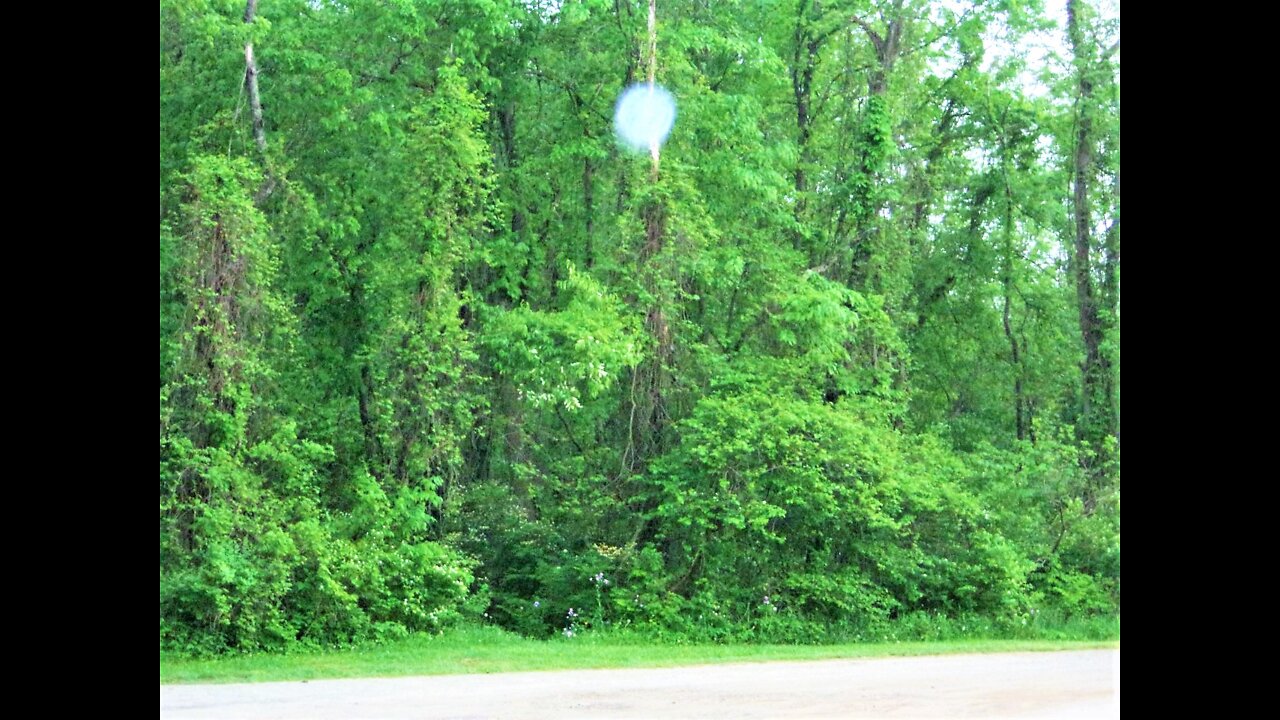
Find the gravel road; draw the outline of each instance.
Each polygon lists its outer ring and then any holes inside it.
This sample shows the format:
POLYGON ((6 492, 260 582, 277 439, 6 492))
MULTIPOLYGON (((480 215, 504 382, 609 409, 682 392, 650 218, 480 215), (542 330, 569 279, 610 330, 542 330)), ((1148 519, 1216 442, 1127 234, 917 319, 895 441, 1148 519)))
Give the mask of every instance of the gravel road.
POLYGON ((1057 652, 935 656, 927 657, 726 664, 655 669, 592 670, 221 685, 164 685, 160 687, 160 718, 170 720, 205 718, 234 719, 318 720, 368 718, 402 719, 661 718, 1119 718, 1119 649, 1057 652))

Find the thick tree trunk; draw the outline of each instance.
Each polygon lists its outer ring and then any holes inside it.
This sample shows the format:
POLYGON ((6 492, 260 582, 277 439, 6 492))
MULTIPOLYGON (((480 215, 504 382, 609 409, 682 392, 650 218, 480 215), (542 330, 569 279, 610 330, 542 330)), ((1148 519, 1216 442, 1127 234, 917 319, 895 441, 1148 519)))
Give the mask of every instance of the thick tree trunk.
MULTIPOLYGON (((624 467, 628 464, 627 454, 632 459, 653 457, 663 452, 667 423, 666 390, 670 383, 669 379, 674 347, 666 311, 669 300, 660 278, 661 270, 658 261, 663 250, 666 230, 666 209, 661 198, 651 198, 642 212, 645 236, 640 253, 640 265, 643 270, 645 287, 652 299, 646 311, 645 327, 654 340, 654 356, 643 361, 635 371, 633 391, 629 400, 630 431, 629 446, 624 452, 624 467)), ((650 0, 648 70, 650 83, 655 82, 656 62, 656 12, 654 0, 650 0)), ((655 144, 651 149, 650 185, 655 187, 659 180, 660 154, 655 144)))
POLYGON ((864 177, 857 203, 861 210, 856 217, 855 239, 850 255, 848 284, 852 287, 866 287, 871 279, 871 261, 879 251, 878 225, 877 220, 882 202, 873 189, 884 162, 884 139, 879 135, 882 130, 873 124, 881 120, 871 109, 880 106, 888 89, 889 76, 901 52, 901 40, 907 21, 903 8, 903 0, 898 0, 893 6, 883 33, 879 32, 866 21, 855 17, 852 21, 864 30, 874 47, 877 63, 868 76, 868 94, 867 111, 863 124, 858 172, 864 177))
MULTIPOLYGON (((1077 94, 1077 123, 1073 161, 1073 219, 1072 268, 1076 289, 1080 331, 1083 344, 1081 411, 1080 432, 1095 454, 1088 469, 1095 490, 1100 489, 1111 459, 1105 438, 1116 434, 1111 363, 1103 348, 1106 331, 1106 318, 1100 310, 1098 293, 1093 280, 1092 214, 1090 203, 1090 185, 1094 172, 1094 144, 1093 117, 1094 85, 1090 70, 1095 60, 1093 51, 1087 44, 1080 24, 1078 0, 1069 0, 1067 5, 1069 34, 1078 77, 1077 94)), ((1091 510, 1096 498, 1091 494, 1085 498, 1087 508, 1091 510)))

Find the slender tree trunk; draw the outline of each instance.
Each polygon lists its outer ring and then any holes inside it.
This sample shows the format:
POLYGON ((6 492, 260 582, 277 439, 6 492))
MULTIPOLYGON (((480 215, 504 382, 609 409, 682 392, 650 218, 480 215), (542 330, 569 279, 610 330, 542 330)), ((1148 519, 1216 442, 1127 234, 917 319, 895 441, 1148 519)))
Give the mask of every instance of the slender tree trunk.
MULTIPOLYGON (((666 208, 661 199, 654 198, 644 211, 645 243, 642 262, 648 267, 650 282, 649 290, 655 299, 646 316, 646 326, 656 342, 655 353, 648 375, 648 439, 651 453, 656 455, 662 451, 667 414, 665 395, 673 352, 673 344, 665 309, 666 301, 658 276, 661 270, 653 265, 663 251, 666 228, 666 208)), ((652 87, 656 77, 656 0, 649 0, 649 51, 648 80, 652 87)), ((651 184, 656 186, 659 180, 660 150, 655 141, 651 146, 651 184)))
POLYGON ((1012 327, 1011 316, 1013 276, 1015 257, 1013 241, 1013 198, 1012 191, 1008 183, 1008 170, 1006 166, 1004 234, 1004 254, 1002 273, 1003 297, 1002 319, 1003 329, 1011 351, 1011 362, 1015 378, 1014 387, 1015 423, 1016 437, 1021 441, 1027 437, 1027 418, 1024 409, 1023 369, 1020 349, 1012 327))
MULTIPOLYGON (((584 208, 584 229, 585 233, 584 252, 584 266, 589 269, 594 265, 594 245, 593 241, 594 229, 594 165, 589 154, 583 154, 582 188, 584 208)), ((585 143, 590 144, 593 139, 590 130, 590 124, 588 123, 585 103, 576 91, 569 89, 569 95, 582 130, 582 136, 585 143)))
MULTIPOLYGON (((255 143, 265 164, 267 161, 266 152, 267 150, 262 107, 258 84, 258 70, 251 41, 246 43, 244 52, 246 64, 245 84, 249 97, 255 143)), ((276 179, 268 167, 266 171, 266 180, 254 197, 255 202, 260 203, 270 196, 276 186, 276 179)), ((247 0, 244 18, 245 24, 252 24, 255 20, 257 0, 247 0)))
MULTIPOLYGON (((796 12, 792 62, 790 70, 790 76, 795 103, 797 135, 797 157, 793 177, 795 194, 794 215, 798 227, 803 227, 807 209, 809 191, 807 169, 810 159, 809 145, 812 135, 812 122, 811 109, 813 80, 821 47, 821 41, 812 36, 808 16, 811 0, 798 0, 796 12)), ((806 240, 802 231, 798 230, 793 234, 793 246, 798 250, 804 250, 806 240)), ((816 254, 814 248, 807 248, 812 261, 816 254)))
MULTIPOLYGON (((260 152, 265 154, 266 150, 263 115, 258 85, 258 72, 254 56, 252 42, 246 42, 245 49, 246 68, 245 79, 245 84, 248 91, 252 116, 254 138, 260 152)), ((257 0, 248 0, 244 16, 244 23, 251 24, 255 21, 257 0)))
MULTIPOLYGON (((1120 321, 1119 291, 1120 253, 1120 176, 1117 168, 1114 189, 1116 210, 1114 219, 1106 235, 1104 247, 1104 264, 1105 274, 1103 291, 1107 310, 1109 327, 1118 333, 1120 321)), ((1108 357, 1108 371, 1106 375, 1106 395, 1114 420, 1114 432, 1118 448, 1120 442, 1120 404, 1118 396, 1119 367, 1117 358, 1108 357)))
POLYGON ((594 243, 594 167, 590 157, 583 157, 583 178, 582 176, 585 223, 585 253, 584 264, 587 269, 591 269, 594 265, 595 260, 594 243))

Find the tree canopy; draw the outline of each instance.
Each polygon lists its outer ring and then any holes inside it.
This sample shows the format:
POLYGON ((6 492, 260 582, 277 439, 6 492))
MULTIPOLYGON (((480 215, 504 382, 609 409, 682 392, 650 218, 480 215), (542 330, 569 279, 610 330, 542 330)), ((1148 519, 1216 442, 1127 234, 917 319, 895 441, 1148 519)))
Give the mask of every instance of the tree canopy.
POLYGON ((1043 618, 1119 613, 1119 7, 1088 2, 871 0, 671 0, 658 3, 655 53, 642 0, 161 0, 160 22, 160 646, 192 654, 337 644, 436 629, 464 616, 538 636, 625 625, 688 638, 818 640, 975 618, 1012 628, 1043 618), (647 78, 650 64, 679 107, 659 164, 616 141, 611 116, 620 91, 647 78))

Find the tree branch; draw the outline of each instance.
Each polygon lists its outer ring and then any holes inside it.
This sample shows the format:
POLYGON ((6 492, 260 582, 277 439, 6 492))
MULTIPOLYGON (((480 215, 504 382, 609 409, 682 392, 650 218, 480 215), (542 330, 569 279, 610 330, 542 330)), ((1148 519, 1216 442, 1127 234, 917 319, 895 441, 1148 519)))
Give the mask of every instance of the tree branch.
POLYGON ((870 38, 878 53, 882 53, 884 46, 884 40, 874 28, 870 24, 858 17, 854 17, 850 19, 865 31, 870 38))

